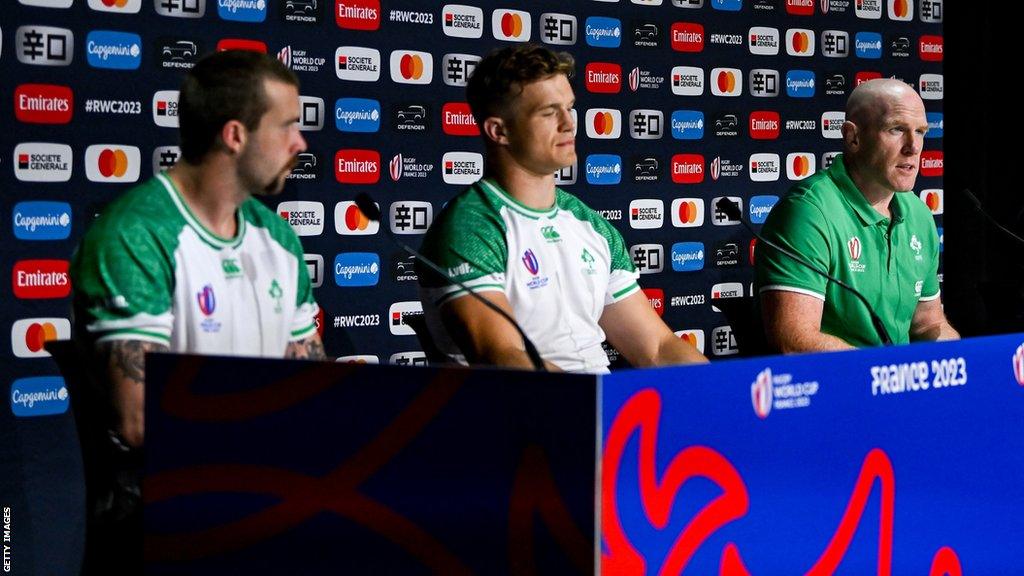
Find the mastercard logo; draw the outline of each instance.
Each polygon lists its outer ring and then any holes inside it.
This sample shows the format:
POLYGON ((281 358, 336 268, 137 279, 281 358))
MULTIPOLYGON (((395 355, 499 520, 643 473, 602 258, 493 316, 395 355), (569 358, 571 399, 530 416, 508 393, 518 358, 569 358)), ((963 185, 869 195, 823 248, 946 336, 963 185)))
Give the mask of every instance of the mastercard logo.
POLYGON ((511 13, 506 13, 501 17, 500 24, 500 30, 505 37, 517 37, 521 35, 523 31, 523 19, 519 14, 511 13))
POLYGON ((123 177, 127 172, 129 163, 127 155, 123 149, 111 149, 107 148, 102 150, 98 157, 96 166, 102 176, 108 178, 112 177, 117 178, 123 177))
POLYGON ((691 224, 697 221, 703 213, 703 207, 697 205, 697 203, 693 201, 683 201, 678 205, 677 213, 679 222, 683 224, 691 224))
POLYGON ((897 17, 902 18, 906 18, 909 16, 910 4, 909 0, 894 0, 893 5, 893 14, 897 17))
POLYGON ((349 206, 345 212, 344 221, 347 228, 352 231, 361 231, 365 230, 369 227, 370 221, 365 215, 355 204, 349 206))
POLYGON ((684 332, 678 337, 683 341, 691 345, 692 346, 696 347, 698 342, 698 338, 696 334, 692 332, 684 332))
POLYGON ((808 51, 811 44, 809 35, 805 32, 794 33, 791 39, 791 48, 796 53, 804 53, 808 51))
POLYGON ((25 344, 29 351, 34 353, 42 351, 46 342, 58 339, 56 326, 48 321, 44 323, 32 323, 25 332, 25 344))
POLYGON ((791 168, 794 175, 798 177, 803 177, 807 176, 810 170, 810 161, 808 157, 799 155, 792 158, 791 168))
POLYGON ((940 215, 944 212, 943 191, 940 189, 928 189, 921 191, 920 198, 934 215, 940 215))
POLYGON ((129 0, 102 0, 102 4, 107 7, 116 8, 122 8, 127 5, 129 0))
POLYGON ((379 222, 370 220, 359 208, 354 201, 344 201, 337 204, 334 211, 335 228, 337 233, 343 235, 369 235, 376 234, 379 230, 379 222))
POLYGON ((44 348, 47 342, 58 340, 66 340, 71 338, 70 321, 64 318, 30 318, 14 321, 11 332, 11 342, 14 355, 21 358, 45 357, 50 355, 44 348))
POLYGON ((594 115, 593 126, 595 132, 600 135, 610 135, 614 132, 615 124, 613 115, 609 112, 600 112, 594 115))
POLYGON ((735 91, 736 85, 736 75, 730 71, 729 71, 719 73, 719 74, 716 80, 719 91, 729 93, 735 91))
POLYGON ((731 68, 714 68, 709 77, 713 95, 720 96, 739 96, 742 92, 742 73, 739 69, 731 68))
POLYGON ((85 154, 86 175, 89 180, 95 182, 134 182, 138 180, 140 172, 141 156, 139 147, 114 144, 98 144, 87 147, 85 154))
POLYGON ((418 55, 405 54, 401 57, 399 69, 402 77, 408 80, 417 80, 422 78, 424 70, 424 63, 422 57, 418 55))

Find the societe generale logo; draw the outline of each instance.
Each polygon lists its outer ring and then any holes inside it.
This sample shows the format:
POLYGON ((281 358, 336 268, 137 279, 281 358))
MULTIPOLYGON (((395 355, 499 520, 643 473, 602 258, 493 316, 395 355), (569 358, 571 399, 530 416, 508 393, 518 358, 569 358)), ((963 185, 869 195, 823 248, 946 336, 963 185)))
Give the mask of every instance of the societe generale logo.
POLYGON ((940 150, 932 150, 921 152, 920 169, 921 176, 930 177, 940 177, 943 175, 944 161, 944 153, 940 150))
POLYGON ((427 52, 407 50, 394 50, 390 56, 390 73, 392 81, 398 83, 424 85, 432 83, 433 75, 433 56, 427 52))
POLYGON ((780 158, 779 154, 771 153, 755 153, 750 156, 749 161, 749 174, 751 181, 757 182, 778 181, 780 174, 780 158))
POLYGON ((804 179, 815 173, 816 169, 816 157, 813 153, 807 152, 795 152, 787 155, 786 162, 787 178, 792 181, 796 181, 804 179))
POLYGON ((336 179, 339 183, 348 184, 375 184, 380 180, 381 160, 379 152, 374 150, 358 149, 341 149, 336 152, 334 162, 336 179))
POLYGON ((22 84, 16 87, 14 97, 14 105, 15 117, 20 121, 26 123, 53 124, 65 124, 71 121, 74 108, 74 98, 72 89, 67 86, 44 84, 22 84))
POLYGON ((944 211, 944 195, 942 189, 925 189, 920 192, 920 198, 934 215, 941 215, 944 211))
POLYGON ((33 182, 67 182, 71 179, 73 163, 71 146, 64 144, 37 142, 18 143, 15 148, 13 157, 15 177, 20 181, 33 182))
POLYGON ((919 50, 919 58, 924 61, 939 62, 943 61, 943 50, 944 44, 942 36, 930 35, 925 35, 920 37, 918 44, 919 50))
POLYGON ((177 90, 162 90, 154 93, 152 101, 152 114, 154 123, 158 126, 162 127, 177 128, 179 124, 178 119, 178 100, 179 94, 177 90))
POLYGON ((697 23, 683 22, 674 22, 671 28, 671 46, 674 51, 693 53, 703 51, 705 34, 703 25, 697 23))
POLYGON ((618 139, 621 135, 621 111, 615 109, 597 108, 587 109, 585 117, 586 131, 588 137, 594 139, 618 139))
POLYGON ((379 221, 371 221, 359 208, 354 201, 343 201, 336 204, 334 212, 335 228, 337 233, 341 235, 372 235, 378 233, 380 224, 379 221))
POLYGON ((664 202, 660 199, 635 199, 630 202, 629 209, 629 223, 631 228, 636 229, 654 229, 662 227, 664 219, 664 202))
POLYGON ((114 183, 126 183, 135 182, 139 179, 141 162, 141 155, 139 147, 116 144, 94 144, 87 148, 85 154, 85 169, 88 180, 95 182, 114 183))
POLYGON ((67 340, 71 338, 71 328, 70 321, 65 318, 30 318, 15 321, 12 327, 11 334, 12 351, 16 357, 23 358, 46 357, 50 356, 43 346, 48 342, 54 340, 67 340))
POLYGON ((694 184, 703 182, 705 174, 705 160, 702 154, 686 153, 674 155, 671 160, 671 174, 673 182, 679 184, 694 184))
POLYGON ((641 289, 652 308, 659 316, 663 316, 664 312, 665 302, 664 290, 657 288, 647 288, 641 289))
POLYGON ((448 184, 459 185, 469 185, 480 179, 483 173, 483 155, 475 152, 453 151, 444 153, 442 160, 442 171, 443 181, 448 184))
POLYGON ((518 42, 528 42, 531 37, 531 32, 532 22, 530 13, 524 11, 505 9, 498 9, 493 12, 491 20, 492 26, 492 33, 495 39, 500 40, 518 42))
POLYGON ((335 66, 336 76, 342 80, 369 82, 375 82, 379 80, 380 72, 381 58, 379 50, 372 48, 353 46, 341 46, 336 49, 335 56, 335 66))
POLYGON ((478 7, 454 4, 447 4, 442 9, 442 29, 445 35, 452 37, 467 38, 482 38, 484 18, 482 9, 478 7))
POLYGON ((845 111, 825 111, 821 117, 821 136, 827 139, 842 139, 842 134, 841 130, 845 120, 845 111))
POLYGON ((442 110, 442 127, 445 134, 456 136, 476 136, 480 135, 480 131, 467 102, 448 102, 443 105, 442 110))
POLYGON ((671 207, 672 226, 682 228, 703 226, 704 222, 705 207, 704 200, 700 198, 679 198, 673 200, 671 207))
POLYGON ((752 111, 749 117, 749 130, 751 138, 757 140, 773 140, 779 137, 781 130, 781 122, 780 113, 773 111, 752 111))
POLYGON ((406 319, 411 316, 419 316, 423 315, 422 304, 418 301, 395 302, 390 306, 388 316, 389 320, 388 324, 392 335, 408 335, 412 336, 416 333, 411 326, 406 323, 406 319))
POLYGON ((322 203, 309 201, 289 201, 278 203, 277 212, 292 228, 298 236, 317 236, 323 233, 324 221, 324 207, 322 203))
POLYGON ((335 20, 338 27, 343 29, 358 30, 376 30, 380 28, 381 12, 380 0, 335 0, 335 20))
POLYGON ((771 27, 751 27, 748 32, 748 42, 750 53, 757 55, 777 55, 779 52, 779 29, 771 27))
POLYGON ((711 72, 709 82, 711 86, 712 94, 716 96, 733 97, 742 95, 742 73, 739 69, 733 68, 713 68, 711 72))
POLYGON ((615 63, 597 62, 591 62, 586 65, 585 72, 585 84, 587 91, 595 93, 620 93, 622 84, 622 70, 621 65, 615 63))
POLYGON ((68 273, 69 265, 68 260, 41 260, 22 260, 15 263, 12 270, 12 286, 14 295, 20 299, 47 299, 68 297, 71 290, 71 281, 68 273))

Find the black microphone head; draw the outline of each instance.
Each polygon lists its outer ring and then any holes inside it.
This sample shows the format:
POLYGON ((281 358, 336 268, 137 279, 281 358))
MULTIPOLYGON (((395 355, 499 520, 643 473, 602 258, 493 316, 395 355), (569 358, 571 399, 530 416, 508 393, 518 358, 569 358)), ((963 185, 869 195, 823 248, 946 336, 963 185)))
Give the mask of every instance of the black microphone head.
POLYGON ((733 201, 727 197, 721 197, 716 205, 716 209, 726 215, 729 219, 739 221, 743 219, 739 209, 738 205, 733 201))
POLYGON ((360 210, 369 220, 378 222, 381 221, 382 216, 379 208, 369 195, 365 192, 361 192, 353 199, 360 210))
POLYGON ((963 189, 963 194, 971 203, 973 207, 977 210, 982 210, 982 206, 980 201, 968 188, 963 189))

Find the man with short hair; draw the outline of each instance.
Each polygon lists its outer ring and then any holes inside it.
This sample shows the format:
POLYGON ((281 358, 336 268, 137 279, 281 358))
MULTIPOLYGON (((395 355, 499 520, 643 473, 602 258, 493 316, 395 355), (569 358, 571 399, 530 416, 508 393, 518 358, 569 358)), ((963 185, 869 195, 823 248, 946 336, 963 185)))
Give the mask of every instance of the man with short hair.
POLYGON ((120 420, 117 432, 126 445, 137 447, 143 444, 144 354, 150 350, 320 359, 325 357, 314 319, 318 313, 299 240, 286 222, 251 196, 279 194, 296 158, 307 147, 297 125, 299 109, 297 77, 277 60, 254 52, 226 51, 205 57, 186 75, 178 100, 182 157, 174 167, 127 192, 107 208, 84 237, 72 262, 76 334, 88 341, 111 386, 113 403, 120 420))
MULTIPOLYGON (((762 230, 764 237, 800 254, 818 269, 850 284, 867 298, 894 343, 959 338, 942 313, 937 276, 939 241, 931 211, 911 192, 917 176, 924 135, 929 130, 923 102, 912 88, 899 80, 879 79, 863 83, 851 92, 842 129, 844 153, 836 157, 830 168, 800 182, 773 208, 762 230)), ((844 349, 882 344, 866 307, 855 295, 764 244, 757 245, 756 274, 768 343, 783 353, 844 349)))
MULTIPOLYGON (((451 200, 434 221, 423 243, 422 252, 472 289, 517 319, 538 349, 548 368, 570 371, 605 372, 609 363, 601 345, 605 338, 635 366, 707 361, 694 347, 676 337, 651 308, 637 283, 638 275, 619 231, 577 198, 555 187, 554 173, 576 161, 573 112, 575 100, 569 81, 574 66, 571 57, 536 46, 519 45, 494 51, 479 62, 468 84, 467 98, 485 141, 487 164, 484 178, 451 200)), ((518 332, 504 319, 446 279, 422 266, 418 267, 426 324, 440 350, 459 360, 518 368, 532 368, 518 332)))

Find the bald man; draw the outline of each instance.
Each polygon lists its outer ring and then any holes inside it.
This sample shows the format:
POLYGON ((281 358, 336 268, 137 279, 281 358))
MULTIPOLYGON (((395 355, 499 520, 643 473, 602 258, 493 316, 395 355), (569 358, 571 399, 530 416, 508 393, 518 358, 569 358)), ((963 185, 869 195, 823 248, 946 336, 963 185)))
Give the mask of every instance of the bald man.
MULTIPOLYGON (((917 176, 924 134, 929 130, 923 102, 912 88, 899 80, 879 79, 860 84, 850 95, 842 128, 844 153, 836 157, 830 168, 798 183, 773 209, 762 230, 764 237, 804 256, 813 266, 853 286, 867 298, 894 343, 959 338, 942 311, 937 274, 939 241, 933 217, 927 207, 911 192, 917 176)), ((853 294, 767 246, 759 244, 756 255, 756 280, 768 343, 781 353, 838 350, 882 344, 866 308, 853 294)))

